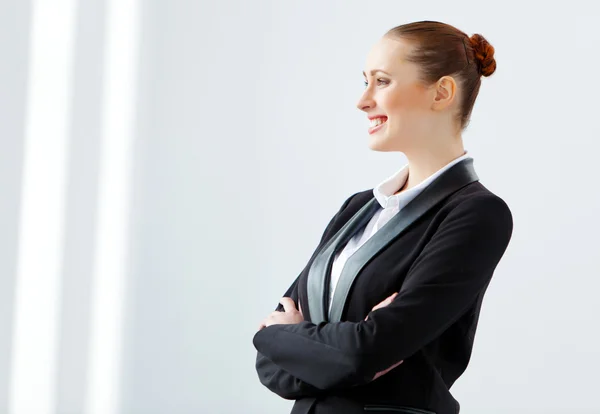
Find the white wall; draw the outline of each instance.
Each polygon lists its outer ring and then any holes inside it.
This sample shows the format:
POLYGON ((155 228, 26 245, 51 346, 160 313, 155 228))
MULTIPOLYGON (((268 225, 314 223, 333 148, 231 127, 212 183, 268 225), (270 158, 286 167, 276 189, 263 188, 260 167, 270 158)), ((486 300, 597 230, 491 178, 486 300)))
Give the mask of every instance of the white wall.
MULTIPOLYGON (((350 193, 372 187, 406 162, 402 155, 371 152, 367 147, 366 118, 355 106, 363 88, 362 72, 368 49, 389 27, 423 19, 445 21, 471 34, 482 33, 496 49, 497 72, 484 83, 464 139, 483 184, 507 201, 514 215, 514 235, 485 299, 470 367, 452 389, 465 414, 600 412, 600 403, 595 395, 600 365, 600 335, 595 327, 600 310, 596 292, 600 287, 598 196, 595 170, 600 132, 595 113, 600 86, 592 75, 600 63, 596 50, 600 35, 594 28, 599 10, 516 3, 502 7, 473 2, 276 2, 148 0, 141 5, 139 57, 137 64, 135 133, 121 361, 118 412, 130 414, 235 412, 286 413, 292 405, 261 386, 254 370, 255 353, 251 340, 258 324, 273 308, 310 256, 327 222, 350 193)), ((93 259, 100 140, 98 136, 103 55, 105 4, 98 1, 80 0, 74 76, 74 119, 70 134, 70 160, 58 362, 56 413, 81 413, 85 398, 93 259)), ((12 0, 20 12, 8 27, 0 23, 2 54, 12 66, 0 66, 0 103, 1 170, 0 220, 0 304, 0 413, 9 397, 13 297, 22 163, 26 53, 29 18, 25 2, 12 0)))
POLYGON ((20 200, 22 181, 24 124, 28 59, 28 48, 30 25, 30 5, 28 1, 9 0, 8 4, 2 3, 0 10, 0 51, 3 61, 0 65, 0 143, 1 147, 0 154, 0 210, 0 412, 7 412, 8 393, 11 373, 10 369, 12 352, 11 337, 14 315, 14 297, 16 273, 16 264, 18 233, 18 223, 20 215, 20 200))

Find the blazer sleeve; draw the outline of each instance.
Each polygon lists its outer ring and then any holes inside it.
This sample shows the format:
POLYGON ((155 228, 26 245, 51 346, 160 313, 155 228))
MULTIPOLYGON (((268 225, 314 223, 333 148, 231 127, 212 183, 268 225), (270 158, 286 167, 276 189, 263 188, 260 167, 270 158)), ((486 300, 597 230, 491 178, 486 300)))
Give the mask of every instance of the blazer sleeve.
POLYGON ((463 201, 448 214, 408 271, 402 287, 393 302, 387 306, 371 312, 367 321, 356 322, 314 323, 306 321, 296 324, 280 324, 268 326, 255 334, 253 342, 257 350, 290 374, 321 389, 361 385, 371 381, 375 374, 410 356, 438 336, 460 318, 485 290, 495 269, 506 249, 512 235, 513 224, 511 212, 502 199, 494 195, 484 195, 463 201))
MULTIPOLYGON (((255 366, 260 382, 270 390, 285 399, 296 399, 304 397, 314 397, 322 394, 324 390, 316 387, 298 378, 275 363, 258 350, 255 366)), ((330 221, 323 233, 320 241, 313 255, 318 251, 324 241, 334 222, 338 219, 341 212, 346 208, 350 201, 357 193, 355 193, 345 200, 339 210, 330 221)), ((288 289, 283 296, 292 298, 297 305, 298 302, 298 284, 300 276, 298 276, 294 282, 288 289)), ((283 311, 283 306, 279 303, 274 311, 283 311)))
MULTIPOLYGON (((285 399, 295 399, 319 395, 322 391, 310 384, 299 379, 280 367, 260 352, 257 352, 256 365, 256 369, 260 382, 270 390, 285 399)), ((299 276, 283 296, 291 298, 296 303, 298 303, 297 285, 299 280, 299 276)), ((280 311, 282 306, 278 305, 275 311, 280 311)))

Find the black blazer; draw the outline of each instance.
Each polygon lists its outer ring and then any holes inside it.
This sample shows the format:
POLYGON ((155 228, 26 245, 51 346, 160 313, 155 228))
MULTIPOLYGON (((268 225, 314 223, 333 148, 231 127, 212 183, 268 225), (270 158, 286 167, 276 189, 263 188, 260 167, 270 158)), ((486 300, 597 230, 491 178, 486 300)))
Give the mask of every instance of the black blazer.
POLYGON ((347 261, 340 276, 329 311, 329 275, 334 256, 358 230, 366 225, 379 206, 371 189, 357 193, 348 198, 326 228, 319 244, 306 266, 284 295, 300 303, 306 321, 300 323, 271 325, 256 333, 252 341, 258 351, 256 367, 261 383, 283 398, 296 400, 292 414, 390 412, 456 414, 461 407, 448 390, 465 369, 469 361, 483 297, 495 269, 510 242, 513 226, 512 215, 506 203, 479 183, 471 159, 465 159, 447 170, 377 232, 347 261), (375 305, 394 292, 399 293, 389 306, 370 312, 375 305), (402 364, 375 380, 373 375, 402 360, 402 364))

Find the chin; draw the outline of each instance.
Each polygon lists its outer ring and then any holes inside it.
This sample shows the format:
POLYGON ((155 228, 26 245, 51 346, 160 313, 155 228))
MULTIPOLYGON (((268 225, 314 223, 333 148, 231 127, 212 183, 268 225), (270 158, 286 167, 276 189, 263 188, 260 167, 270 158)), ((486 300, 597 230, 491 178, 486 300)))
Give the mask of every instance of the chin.
POLYGON ((375 136, 370 136, 369 139, 368 145, 371 150, 381 152, 385 152, 394 151, 393 146, 389 139, 390 138, 386 135, 379 136, 378 137, 376 133, 375 136))
POLYGON ((395 150, 388 145, 389 146, 379 144, 369 144, 369 148, 373 151, 382 152, 390 152, 395 150))

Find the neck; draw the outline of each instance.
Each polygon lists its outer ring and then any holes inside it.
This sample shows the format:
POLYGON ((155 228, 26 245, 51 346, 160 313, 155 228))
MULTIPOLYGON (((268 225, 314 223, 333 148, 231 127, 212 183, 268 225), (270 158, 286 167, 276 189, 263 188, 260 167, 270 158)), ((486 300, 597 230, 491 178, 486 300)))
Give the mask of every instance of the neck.
POLYGON ((465 153, 464 147, 462 143, 462 139, 454 140, 453 144, 445 146, 439 145, 431 146, 424 148, 415 149, 410 151, 404 152, 408 160, 409 175, 406 183, 398 192, 407 190, 416 186, 449 163, 465 153))

